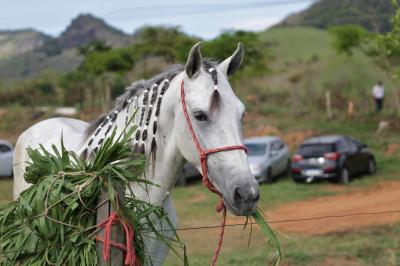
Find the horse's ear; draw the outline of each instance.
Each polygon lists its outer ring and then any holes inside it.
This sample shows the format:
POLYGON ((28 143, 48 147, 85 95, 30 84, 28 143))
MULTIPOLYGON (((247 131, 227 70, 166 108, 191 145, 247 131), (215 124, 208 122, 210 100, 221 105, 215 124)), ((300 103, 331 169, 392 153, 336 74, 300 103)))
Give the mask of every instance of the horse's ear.
POLYGON ((239 68, 243 60, 244 55, 244 51, 243 44, 239 42, 236 51, 228 58, 219 64, 219 68, 227 75, 231 75, 236 72, 239 68))
POLYGON ((185 68, 186 73, 189 78, 192 78, 201 68, 203 60, 202 57, 200 50, 201 41, 192 47, 189 53, 185 68))

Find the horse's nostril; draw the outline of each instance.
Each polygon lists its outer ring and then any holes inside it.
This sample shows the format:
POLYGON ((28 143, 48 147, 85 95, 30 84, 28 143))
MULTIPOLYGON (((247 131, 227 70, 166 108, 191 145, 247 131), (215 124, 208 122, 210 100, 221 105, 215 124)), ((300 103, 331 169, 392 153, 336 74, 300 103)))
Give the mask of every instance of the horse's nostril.
POLYGON ((243 200, 243 197, 241 193, 240 188, 236 188, 234 192, 234 201, 237 203, 243 200))
POLYGON ((259 191, 255 192, 257 193, 253 199, 254 203, 255 202, 259 201, 260 197, 260 195, 259 191))

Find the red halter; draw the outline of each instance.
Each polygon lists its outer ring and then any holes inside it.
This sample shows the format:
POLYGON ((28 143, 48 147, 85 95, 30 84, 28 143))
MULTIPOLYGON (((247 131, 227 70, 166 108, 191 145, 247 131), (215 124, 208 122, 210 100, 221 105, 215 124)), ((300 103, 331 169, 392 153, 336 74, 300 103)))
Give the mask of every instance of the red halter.
POLYGON ((243 150, 247 153, 246 147, 242 145, 229 146, 220 148, 210 149, 203 149, 200 144, 193 128, 187 109, 185 98, 184 82, 182 79, 181 86, 181 101, 184 115, 192 138, 200 157, 201 168, 202 172, 203 180, 203 184, 212 192, 216 194, 220 197, 220 201, 217 206, 216 210, 219 212, 223 211, 223 217, 221 225, 220 236, 218 243, 211 265, 215 265, 222 243, 224 234, 226 215, 226 208, 224 204, 222 195, 215 187, 211 182, 208 177, 207 156, 215 153, 233 150, 243 150))

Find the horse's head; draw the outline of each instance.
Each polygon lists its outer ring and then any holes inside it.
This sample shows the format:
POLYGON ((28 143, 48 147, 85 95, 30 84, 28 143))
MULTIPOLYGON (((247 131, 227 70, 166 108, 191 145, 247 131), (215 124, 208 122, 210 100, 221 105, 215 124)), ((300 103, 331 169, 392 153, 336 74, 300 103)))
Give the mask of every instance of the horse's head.
MULTIPOLYGON (((243 48, 240 43, 232 56, 219 64, 202 59, 200 51, 200 44, 196 44, 190 51, 185 68, 185 74, 183 78, 187 112, 197 138, 203 149, 211 149, 232 146, 243 145, 242 138, 242 119, 245 112, 245 106, 238 98, 233 91, 228 80, 228 76, 233 74, 239 67, 243 58, 243 48)), ((248 215, 254 211, 259 199, 259 187, 249 168, 245 150, 235 149, 211 154, 207 158, 209 179, 221 194, 228 210, 235 215, 248 215)), ((201 166, 199 152, 196 147, 185 119, 184 113, 180 111, 176 116, 176 122, 177 128, 176 133, 178 146, 186 160, 194 165, 201 172, 201 166)))

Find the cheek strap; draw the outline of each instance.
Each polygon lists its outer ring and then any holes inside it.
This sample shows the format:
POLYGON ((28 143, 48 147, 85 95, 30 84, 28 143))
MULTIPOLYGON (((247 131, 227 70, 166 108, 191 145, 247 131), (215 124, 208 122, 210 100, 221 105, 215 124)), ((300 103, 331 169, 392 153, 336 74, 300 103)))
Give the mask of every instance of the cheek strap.
POLYGON ((193 128, 187 109, 186 101, 185 100, 184 82, 182 79, 181 86, 181 94, 180 92, 182 108, 185 118, 187 124, 193 141, 195 145, 196 149, 199 154, 202 174, 203 178, 202 181, 204 185, 208 188, 208 190, 216 194, 220 197, 220 201, 217 205, 216 210, 218 212, 223 212, 223 219, 222 219, 220 232, 218 244, 216 249, 214 255, 211 265, 215 265, 221 248, 223 239, 226 219, 226 208, 224 203, 222 194, 218 191, 209 179, 208 173, 207 160, 207 156, 215 153, 236 150, 243 150, 247 153, 246 147, 242 145, 229 146, 225 147, 210 149, 203 149, 201 146, 193 128))

